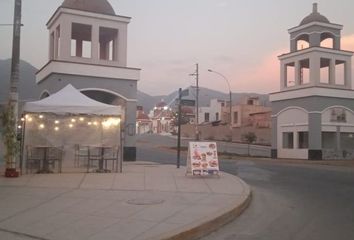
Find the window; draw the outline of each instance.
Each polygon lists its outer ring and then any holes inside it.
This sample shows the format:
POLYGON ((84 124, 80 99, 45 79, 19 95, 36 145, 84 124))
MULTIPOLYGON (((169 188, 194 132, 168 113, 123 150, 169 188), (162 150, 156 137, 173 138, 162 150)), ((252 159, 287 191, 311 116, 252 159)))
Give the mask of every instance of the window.
POLYGON ((308 132, 298 132, 298 148, 301 149, 308 149, 308 132))
POLYGON ((346 84, 345 83, 345 62, 343 61, 336 60, 335 63, 336 64, 335 69, 335 84, 342 85, 346 84))
POLYGON ((234 113, 233 123, 236 124, 238 123, 238 112, 234 112, 233 115, 234 113))
POLYGON ((286 87, 290 87, 295 85, 295 65, 294 63, 290 63, 285 65, 285 85, 286 87))
POLYGON ((216 121, 219 121, 219 113, 216 113, 215 115, 216 121))
POLYGON ((99 59, 104 60, 114 61, 117 60, 116 52, 117 46, 118 30, 116 29, 107 28, 103 27, 99 27, 99 42, 100 46, 99 55, 99 59))
POLYGON ((346 113, 345 109, 341 108, 334 108, 331 110, 331 114, 330 121, 333 122, 346 122, 346 113))
POLYGON ((205 122, 209 122, 210 120, 210 114, 209 113, 205 113, 204 116, 205 122))
POLYGON ((71 56, 77 57, 90 58, 91 58, 91 47, 92 35, 91 37, 92 31, 92 26, 83 24, 76 23, 72 23, 71 44, 71 56))
POLYGON ((293 132, 283 132, 283 148, 289 149, 293 149, 294 148, 293 139, 293 132))
POLYGON ((340 133, 340 143, 341 149, 353 149, 354 143, 354 133, 347 132, 344 132, 340 133))
POLYGON ((325 149, 335 149, 336 147, 336 133, 334 132, 322 132, 322 148, 325 149))
POLYGON ((320 83, 324 83, 327 84, 329 83, 330 75, 330 65, 331 59, 321 58, 321 62, 320 75, 320 83))
POLYGON ((299 62, 300 64, 300 84, 306 84, 310 82, 310 60, 308 59, 304 59, 299 62))

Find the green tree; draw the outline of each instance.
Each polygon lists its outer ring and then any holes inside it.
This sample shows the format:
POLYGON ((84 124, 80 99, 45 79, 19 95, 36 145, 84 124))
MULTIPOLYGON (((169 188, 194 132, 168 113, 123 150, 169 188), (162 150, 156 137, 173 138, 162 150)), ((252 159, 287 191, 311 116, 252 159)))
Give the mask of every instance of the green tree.
POLYGON ((242 135, 243 142, 244 140, 248 145, 248 156, 250 156, 250 144, 254 143, 255 141, 256 143, 257 138, 256 134, 253 132, 249 132, 247 133, 242 135))

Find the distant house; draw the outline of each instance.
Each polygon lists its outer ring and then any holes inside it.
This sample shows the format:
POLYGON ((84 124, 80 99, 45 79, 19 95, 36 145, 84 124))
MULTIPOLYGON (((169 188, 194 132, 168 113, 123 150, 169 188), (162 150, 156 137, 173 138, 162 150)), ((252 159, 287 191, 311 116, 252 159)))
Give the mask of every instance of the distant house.
POLYGON ((207 107, 200 107, 199 110, 199 122, 200 124, 218 121, 225 121, 226 123, 225 115, 223 110, 225 110, 224 107, 226 106, 227 102, 223 100, 216 99, 212 99, 210 102, 210 105, 207 107))
MULTIPOLYGON (((258 97, 247 97, 242 100, 240 104, 232 106, 232 126, 233 128, 237 127, 252 126, 252 118, 251 116, 255 114, 261 114, 257 117, 260 118, 264 118, 263 120, 262 120, 265 125, 267 121, 270 122, 270 118, 270 114, 266 114, 267 112, 271 112, 271 108, 261 105, 258 97), (269 117, 268 119, 265 118, 269 117)), ((228 111, 226 108, 224 111, 228 111)), ((261 121, 261 119, 258 120, 261 121)))
POLYGON ((169 133, 173 130, 173 126, 174 116, 172 109, 163 101, 165 100, 161 100, 160 102, 156 104, 153 110, 151 110, 149 116, 152 121, 152 132, 158 134, 169 133))
POLYGON ((152 127, 153 123, 151 119, 149 117, 144 111, 142 106, 138 106, 137 108, 136 119, 137 123, 136 124, 136 132, 138 135, 141 134, 148 133, 152 132, 152 127))

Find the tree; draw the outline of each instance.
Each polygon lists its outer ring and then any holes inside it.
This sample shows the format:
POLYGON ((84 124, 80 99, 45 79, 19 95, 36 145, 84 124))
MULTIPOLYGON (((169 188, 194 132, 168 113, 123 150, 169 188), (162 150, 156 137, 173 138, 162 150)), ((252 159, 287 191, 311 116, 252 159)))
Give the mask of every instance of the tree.
POLYGON ((16 119, 15 119, 13 106, 10 104, 8 104, 5 110, 2 112, 1 119, 3 127, 3 138, 5 149, 5 153, 4 157, 6 164, 7 173, 6 174, 13 176, 12 174, 18 175, 15 173, 16 164, 16 160, 19 150, 19 144, 17 140, 17 130, 15 126, 16 126, 16 119))
POLYGON ((243 140, 248 144, 248 156, 250 156, 250 144, 254 143, 257 139, 257 137, 255 133, 253 132, 249 132, 247 133, 242 135, 243 140))

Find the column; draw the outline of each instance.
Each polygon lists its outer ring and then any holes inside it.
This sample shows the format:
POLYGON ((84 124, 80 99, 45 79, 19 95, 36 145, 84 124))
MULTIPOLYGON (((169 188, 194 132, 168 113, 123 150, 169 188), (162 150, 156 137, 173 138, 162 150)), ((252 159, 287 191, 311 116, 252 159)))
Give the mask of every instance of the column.
POLYGON ((287 82, 286 84, 287 79, 285 78, 287 78, 286 74, 287 76, 286 67, 285 65, 282 61, 280 64, 280 79, 281 77, 280 82, 281 80, 280 85, 280 90, 282 90, 286 88, 287 86, 287 82))
POLYGON ((301 72, 300 63, 299 61, 295 61, 295 67, 294 65, 295 71, 295 86, 297 86, 301 85, 301 81, 300 83, 301 77, 301 72))
POLYGON ((352 89, 352 74, 351 70, 352 70, 351 66, 352 66, 351 58, 349 58, 349 59, 345 61, 345 84, 346 88, 351 89, 352 89))
POLYGON ((79 39, 76 39, 76 56, 78 57, 82 57, 83 44, 83 40, 79 39))
POLYGON ((333 57, 331 60, 330 58, 329 74, 329 84, 331 85, 335 85, 335 79, 336 81, 335 76, 336 76, 335 69, 335 60, 333 57))
POLYGON ((127 63, 127 26, 125 25, 119 29, 118 36, 117 47, 118 65, 124 67, 126 67, 127 63))
POLYGON ((272 116, 271 121, 272 119, 271 125, 272 123, 271 134, 271 158, 277 158, 277 126, 277 118, 276 116, 272 116))
POLYGON ((125 142, 124 143, 124 161, 136 161, 136 137, 135 133, 136 123, 136 105, 137 105, 136 101, 127 101, 126 104, 125 116, 124 135, 125 142))
POLYGON ((60 50, 60 57, 58 57, 62 60, 70 60, 71 52, 71 44, 72 26, 72 22, 64 18, 62 19, 61 28, 61 33, 60 50))
POLYGON ((320 113, 309 113, 308 117, 309 119, 309 142, 308 159, 311 160, 322 160, 322 114, 320 113))
POLYGON ((92 25, 91 42, 91 57, 92 61, 97 63, 99 60, 99 26, 97 25, 92 25))
POLYGON ((315 52, 310 58, 310 85, 315 85, 319 83, 320 83, 320 58, 315 52))

